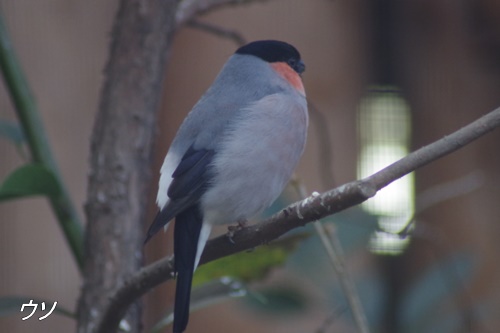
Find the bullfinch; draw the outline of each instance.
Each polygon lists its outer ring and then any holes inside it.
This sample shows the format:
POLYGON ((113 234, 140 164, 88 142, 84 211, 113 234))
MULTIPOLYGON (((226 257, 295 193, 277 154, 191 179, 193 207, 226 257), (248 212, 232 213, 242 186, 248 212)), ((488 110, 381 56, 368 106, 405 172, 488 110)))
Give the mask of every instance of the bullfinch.
POLYGON ((289 180, 305 147, 308 123, 307 103, 301 76, 305 66, 297 49, 286 42, 271 40, 252 42, 239 48, 227 61, 211 86, 189 113, 180 127, 168 151, 161 169, 157 199, 159 210, 147 233, 146 242, 158 231, 175 217, 174 236, 174 267, 177 275, 174 314, 173 333, 184 332, 188 322, 192 278, 208 238, 212 225, 243 222, 270 206, 280 194, 289 180))

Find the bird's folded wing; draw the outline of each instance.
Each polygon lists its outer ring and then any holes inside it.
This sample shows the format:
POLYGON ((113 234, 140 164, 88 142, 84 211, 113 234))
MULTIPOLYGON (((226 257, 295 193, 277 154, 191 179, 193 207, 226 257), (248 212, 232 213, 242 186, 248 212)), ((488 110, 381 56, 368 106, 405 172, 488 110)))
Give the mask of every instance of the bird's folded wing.
POLYGON ((149 229, 147 235, 146 242, 158 231, 177 215, 188 208, 196 204, 205 190, 210 180, 213 176, 210 170, 210 165, 214 156, 214 151, 206 149, 195 149, 191 146, 183 156, 179 164, 172 175, 173 179, 168 189, 169 202, 159 211, 149 229))

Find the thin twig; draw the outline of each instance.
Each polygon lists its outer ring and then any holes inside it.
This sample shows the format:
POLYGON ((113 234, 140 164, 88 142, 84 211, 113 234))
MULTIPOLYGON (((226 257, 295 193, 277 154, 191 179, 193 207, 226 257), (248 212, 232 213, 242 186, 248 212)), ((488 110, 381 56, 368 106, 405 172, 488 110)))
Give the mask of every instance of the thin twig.
MULTIPOLYGON (((338 277, 349 304, 350 309, 359 332, 365 333, 369 332, 366 316, 354 284, 345 267, 340 241, 334 232, 328 232, 320 221, 314 221, 313 226, 320 239, 334 270, 338 277)), ((318 136, 318 153, 319 159, 318 164, 320 178, 325 187, 333 187, 335 184, 333 173, 332 156, 333 151, 326 118, 320 111, 312 101, 308 98, 307 100, 311 123, 315 127, 315 132, 318 136)), ((305 188, 300 182, 295 181, 301 199, 305 199, 307 195, 305 188)), ((327 318, 324 324, 318 331, 325 330, 330 323, 331 318, 327 318)))
MULTIPOLYGON (((454 258, 448 259, 446 254, 450 252, 451 247, 450 243, 446 236, 437 229, 421 223, 415 224, 416 220, 415 215, 444 202, 467 194, 478 189, 484 184, 485 180, 483 172, 476 170, 465 175, 455 179, 435 185, 419 193, 416 198, 416 207, 414 215, 409 221, 405 228, 396 234, 402 238, 411 237, 421 239, 430 243, 429 249, 431 249, 436 258, 436 262, 444 278, 450 281, 447 286, 455 287, 461 291, 462 299, 455 297, 453 299, 458 310, 462 311, 463 327, 472 328, 475 323, 482 326, 480 321, 475 317, 473 312, 466 309, 472 309, 473 304, 470 292, 462 280, 454 258), (443 264, 446 260, 451 260, 449 265, 443 264), (467 305, 463 306, 464 301, 467 305)), ((488 332, 486 327, 481 327, 481 331, 488 332)), ((392 233, 385 231, 381 231, 393 235, 392 233)))
MULTIPOLYGON (((452 180, 435 185, 418 193, 415 199, 415 211, 412 217, 409 218, 407 224, 403 229, 396 233, 399 237, 404 238, 412 235, 413 229, 415 222, 415 216, 428 209, 447 201, 467 194, 479 189, 485 183, 485 176, 480 170, 476 170, 468 174, 452 180)), ((388 233, 393 235, 395 234, 381 229, 379 231, 388 233)))
POLYGON ((318 165, 320 178, 324 187, 329 188, 335 186, 335 183, 333 175, 332 152, 333 152, 330 135, 330 131, 328 129, 328 123, 325 116, 308 97, 307 102, 311 123, 314 127, 314 131, 318 138, 318 151, 319 161, 318 165))
POLYGON ((328 329, 328 327, 332 325, 337 319, 337 318, 344 313, 346 309, 342 307, 337 307, 339 308, 334 309, 331 314, 327 317, 320 327, 314 332, 317 333, 326 333, 328 329))
MULTIPOLYGON (((381 189, 396 180, 417 169, 459 149, 491 131, 500 125, 500 107, 451 134, 410 154, 369 177, 348 183, 337 188, 295 203, 264 221, 235 232, 233 239, 234 243, 228 242, 225 236, 218 237, 208 242, 200 262, 202 264, 267 243, 296 228, 359 204, 374 196, 381 189)), ((160 283, 171 279, 173 271, 173 258, 164 258, 142 269, 116 288, 115 292, 111 296, 108 305, 101 314, 98 327, 96 333, 106 333, 115 332, 119 322, 130 304, 160 283)))
POLYGON ((179 3, 177 10, 176 17, 176 23, 178 27, 184 24, 199 15, 218 8, 222 6, 246 4, 259 1, 260 2, 267 1, 269 0, 184 0, 179 3))
MULTIPOLYGON (((360 333, 369 333, 368 322, 356 288, 345 266, 343 251, 335 230, 327 230, 320 221, 313 221, 313 226, 322 243, 323 247, 338 278, 347 300, 357 328, 360 333)), ((304 185, 297 179, 292 180, 302 200, 308 196, 304 185)))
POLYGON ((331 226, 327 229, 319 222, 314 222, 314 227, 321 231, 319 234, 326 249, 337 275, 338 275, 341 286, 344 291, 353 315, 358 331, 364 333, 369 333, 369 328, 367 318, 364 311, 360 298, 353 280, 350 276, 348 271, 347 271, 344 259, 344 253, 340 241, 334 228, 331 226))
POLYGON ((447 182, 440 183, 420 192, 416 198, 416 204, 415 213, 419 213, 445 201, 461 196, 465 195, 478 189, 485 183, 485 174, 479 170, 476 170, 465 175, 447 182))
POLYGON ((41 164, 47 168, 53 173, 57 188, 56 193, 48 198, 73 255, 76 261, 78 267, 81 271, 83 267, 83 253, 84 235, 83 226, 74 205, 64 184, 56 161, 52 153, 47 136, 44 129, 42 120, 38 111, 34 98, 33 98, 26 78, 18 62, 12 45, 1 17, 0 18, 0 65, 4 80, 15 108, 16 113, 23 129, 31 155, 32 162, 41 164))
POLYGON ((188 22, 187 26, 192 28, 207 32, 216 36, 229 39, 235 42, 239 47, 247 43, 247 42, 243 35, 239 32, 223 28, 219 26, 193 19, 188 22))

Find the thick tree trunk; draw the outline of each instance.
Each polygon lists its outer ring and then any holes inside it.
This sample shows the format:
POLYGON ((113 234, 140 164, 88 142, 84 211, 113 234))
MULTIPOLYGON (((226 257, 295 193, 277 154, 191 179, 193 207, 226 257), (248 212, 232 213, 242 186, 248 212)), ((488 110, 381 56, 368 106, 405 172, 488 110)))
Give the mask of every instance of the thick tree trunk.
MULTIPOLYGON (((156 126, 155 121, 161 94, 165 63, 175 27, 175 14, 178 0, 122 0, 114 24, 109 58, 105 71, 105 77, 92 137, 88 196, 86 208, 87 224, 84 282, 78 310, 78 333, 92 332, 111 291, 127 276, 134 272, 141 266, 142 260, 141 248, 144 236, 143 225, 147 205, 152 146, 156 126)), ((128 312, 125 318, 131 328, 130 332, 140 332, 140 307, 137 303, 128 312)))

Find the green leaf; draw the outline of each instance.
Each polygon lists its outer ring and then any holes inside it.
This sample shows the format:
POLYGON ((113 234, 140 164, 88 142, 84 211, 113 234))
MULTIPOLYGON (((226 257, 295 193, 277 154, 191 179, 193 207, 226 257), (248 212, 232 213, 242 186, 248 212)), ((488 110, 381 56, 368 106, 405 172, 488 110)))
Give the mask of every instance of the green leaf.
POLYGON ((5 138, 13 142, 14 144, 19 145, 25 142, 25 137, 21 127, 20 127, 18 123, 5 120, 1 120, 0 123, 0 136, 5 138))
POLYGON ((30 164, 21 167, 15 170, 8 176, 0 187, 0 201, 8 200, 22 197, 38 195, 55 196, 59 194, 59 187, 54 175, 49 169, 40 164, 30 164))
POLYGON ((274 242, 266 246, 261 246, 250 252, 243 252, 214 261, 200 267, 196 271, 193 280, 193 286, 197 286, 217 278, 228 276, 239 279, 243 282, 249 282, 261 279, 274 267, 284 264, 290 253, 293 252, 301 241, 310 235, 306 233, 299 233, 274 242))
MULTIPOLYGON (((21 313, 21 309, 23 304, 29 304, 32 299, 32 304, 36 304, 41 305, 42 301, 46 303, 46 310, 48 305, 47 311, 51 309, 55 302, 50 300, 37 299, 28 297, 16 296, 8 296, 4 297, 0 297, 0 317, 4 317, 16 313, 21 313)), ((71 318, 75 318, 75 314, 59 305, 56 305, 54 312, 67 317, 71 318)))

